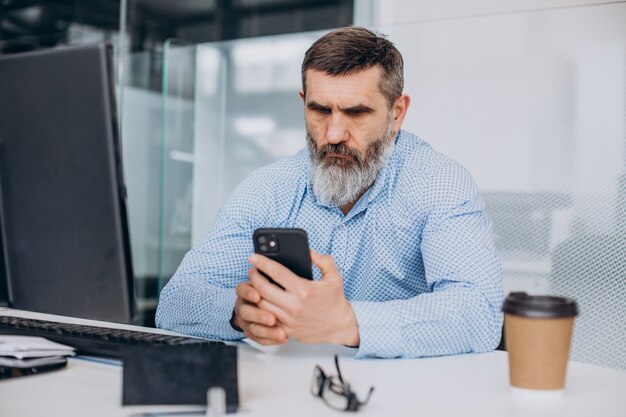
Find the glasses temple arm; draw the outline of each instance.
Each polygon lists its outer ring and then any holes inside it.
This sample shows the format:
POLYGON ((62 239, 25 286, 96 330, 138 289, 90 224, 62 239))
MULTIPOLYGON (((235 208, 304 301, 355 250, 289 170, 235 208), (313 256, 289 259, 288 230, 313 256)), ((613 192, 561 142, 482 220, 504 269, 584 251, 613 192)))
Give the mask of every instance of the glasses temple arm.
POLYGON ((369 391, 365 399, 361 401, 359 401, 361 406, 367 404, 370 399, 372 394, 374 390, 374 386, 371 386, 369 391))
POLYGON ((338 355, 334 355, 334 359, 339 379, 342 384, 345 384, 339 366, 339 362, 338 355))

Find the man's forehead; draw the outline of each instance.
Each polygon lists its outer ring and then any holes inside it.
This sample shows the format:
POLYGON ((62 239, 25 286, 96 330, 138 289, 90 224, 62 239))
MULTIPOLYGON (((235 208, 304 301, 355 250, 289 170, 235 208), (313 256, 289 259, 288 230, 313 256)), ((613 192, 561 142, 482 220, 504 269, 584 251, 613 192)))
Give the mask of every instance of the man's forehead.
POLYGON ((380 71, 376 66, 368 69, 359 71, 345 75, 333 75, 320 71, 311 69, 307 70, 306 91, 306 98, 307 102, 314 101, 319 104, 327 104, 324 102, 331 102, 340 101, 347 105, 374 103, 385 100, 380 88, 380 71))
POLYGON ((311 69, 306 70, 307 90, 311 83, 316 81, 327 82, 361 82, 366 81, 375 85, 376 83, 380 82, 381 76, 381 70, 379 66, 374 66, 369 68, 355 71, 345 74, 333 74, 319 70, 311 69))

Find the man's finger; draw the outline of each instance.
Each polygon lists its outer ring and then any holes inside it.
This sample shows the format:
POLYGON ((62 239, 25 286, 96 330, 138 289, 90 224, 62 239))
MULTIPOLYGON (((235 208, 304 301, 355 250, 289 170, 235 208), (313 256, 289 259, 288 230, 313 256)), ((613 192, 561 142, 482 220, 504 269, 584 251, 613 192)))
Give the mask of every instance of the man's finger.
POLYGON ((261 273, 258 269, 252 268, 248 274, 250 282, 260 294, 262 299, 266 299, 280 307, 285 308, 293 304, 293 294, 281 289, 272 283, 264 276, 261 273))
POLYGON ((275 326, 273 327, 268 327, 260 324, 252 323, 248 327, 248 331, 251 336, 255 339, 264 339, 273 340, 277 343, 281 343, 286 341, 287 335, 284 329, 275 326))
POLYGON ((266 274, 288 291, 297 291, 301 282, 298 280, 302 279, 296 275, 290 270, 281 264, 265 256, 257 254, 254 254, 249 257, 249 262, 256 268, 266 274))
POLYGON ((238 297, 249 302, 257 304, 261 300, 261 296, 257 290, 253 286, 246 282, 237 285, 236 289, 236 293, 238 297))
POLYGON ((283 323, 290 324, 292 318, 288 313, 279 307, 272 303, 264 299, 258 304, 258 307, 273 314, 279 322, 283 323))
POLYGON ((243 321, 253 323, 257 323, 268 326, 274 326, 276 323, 276 317, 270 312, 262 310, 254 305, 248 304, 243 304, 235 314, 243 321))

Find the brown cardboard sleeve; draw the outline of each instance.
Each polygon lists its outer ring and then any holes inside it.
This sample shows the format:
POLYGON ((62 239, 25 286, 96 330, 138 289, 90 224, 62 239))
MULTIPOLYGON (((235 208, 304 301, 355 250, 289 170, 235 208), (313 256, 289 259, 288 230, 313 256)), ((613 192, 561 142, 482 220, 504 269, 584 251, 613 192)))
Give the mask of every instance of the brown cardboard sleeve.
POLYGON ((532 318, 505 314, 506 347, 509 358, 509 373, 511 385, 516 387, 541 390, 549 390, 564 389, 566 370, 573 329, 574 317, 556 318, 532 318))

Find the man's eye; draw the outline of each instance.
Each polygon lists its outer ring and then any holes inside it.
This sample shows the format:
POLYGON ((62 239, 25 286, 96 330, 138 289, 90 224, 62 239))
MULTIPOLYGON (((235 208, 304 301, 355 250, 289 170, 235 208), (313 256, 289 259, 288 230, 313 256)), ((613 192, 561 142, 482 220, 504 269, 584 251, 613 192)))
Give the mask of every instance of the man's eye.
POLYGON ((330 114, 331 112, 331 110, 327 108, 315 108, 314 110, 319 113, 322 114, 330 114))
POLYGON ((361 116, 372 112, 372 110, 368 108, 355 108, 351 109, 346 109, 346 114, 350 116, 355 117, 361 116))

